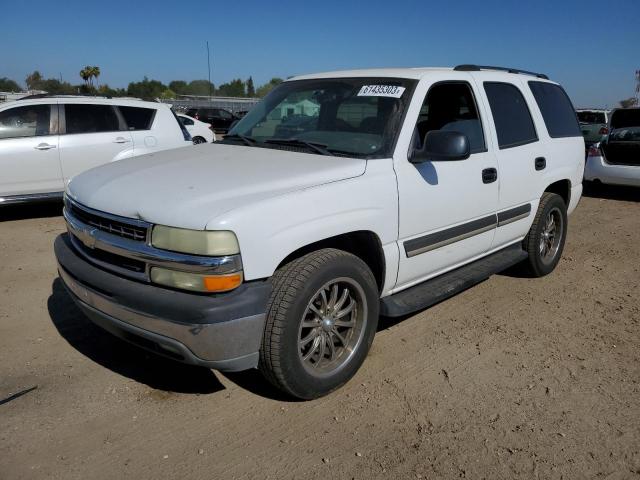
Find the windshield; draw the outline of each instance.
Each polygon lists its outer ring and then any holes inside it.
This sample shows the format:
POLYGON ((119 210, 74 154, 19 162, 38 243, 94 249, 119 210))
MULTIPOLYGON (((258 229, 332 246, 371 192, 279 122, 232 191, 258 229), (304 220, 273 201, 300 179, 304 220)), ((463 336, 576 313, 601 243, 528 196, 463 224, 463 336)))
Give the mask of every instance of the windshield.
POLYGON ((588 111, 578 111, 577 114, 580 123, 585 124, 605 124, 606 122, 605 116, 604 112, 588 111))
POLYGON ((268 95, 231 129, 224 143, 239 143, 256 147, 295 149, 315 153, 372 158, 391 157, 402 119, 416 83, 414 80, 394 78, 333 78, 284 82, 268 95))

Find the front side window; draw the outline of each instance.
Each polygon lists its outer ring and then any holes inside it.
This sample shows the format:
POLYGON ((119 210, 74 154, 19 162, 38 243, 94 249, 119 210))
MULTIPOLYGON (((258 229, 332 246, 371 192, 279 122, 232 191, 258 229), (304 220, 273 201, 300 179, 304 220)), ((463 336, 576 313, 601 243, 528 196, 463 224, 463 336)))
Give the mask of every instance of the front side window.
POLYGON ((530 81, 528 83, 540 110, 548 132, 550 137, 555 138, 581 136, 581 131, 579 126, 574 108, 564 90, 559 86, 551 83, 535 81, 530 81))
POLYGON ((0 112, 0 139, 9 138, 34 137, 35 136, 49 135, 50 131, 50 105, 31 105, 12 108, 0 112))
POLYGON ((416 84, 415 80, 396 78, 373 78, 362 77, 303 80, 285 82, 276 88, 235 125, 223 142, 236 143, 241 139, 255 147, 297 149, 305 152, 369 158, 383 158, 391 156, 404 114, 416 84))
POLYGON ((229 112, 225 110, 218 110, 218 115, 223 119, 230 119, 232 118, 232 114, 229 112))
POLYGON ((155 109, 147 108, 123 106, 118 107, 124 118, 129 130, 149 130, 151 128, 156 111, 155 109))
POLYGON ((450 83, 438 83, 431 87, 422 106, 414 134, 414 145, 419 149, 428 132, 440 130, 445 131, 453 131, 465 134, 469 140, 471 154, 486 151, 483 129, 474 97, 470 86, 464 82, 454 82, 450 83))
POLYGON ((66 134, 77 134, 90 133, 111 132, 120 130, 118 118, 112 106, 108 105, 74 104, 65 104, 66 134))
POLYGON ((518 88, 514 84, 497 82, 484 82, 484 88, 487 96, 494 121, 498 139, 499 148, 502 149, 514 147, 537 141, 537 136, 532 118, 524 97, 518 88))

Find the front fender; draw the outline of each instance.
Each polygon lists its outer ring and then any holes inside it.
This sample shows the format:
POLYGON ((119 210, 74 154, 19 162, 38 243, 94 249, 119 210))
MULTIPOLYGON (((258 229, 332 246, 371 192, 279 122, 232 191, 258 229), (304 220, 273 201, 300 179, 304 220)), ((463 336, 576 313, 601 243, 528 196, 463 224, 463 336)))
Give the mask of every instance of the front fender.
MULTIPOLYGON (((259 202, 230 211, 211 221, 206 225, 209 230, 225 229, 234 231, 239 239, 245 278, 251 280, 270 277, 282 261, 291 253, 307 245, 335 236, 356 231, 372 231, 379 237, 383 247, 396 243, 398 228, 397 187, 391 160, 374 160, 368 162, 366 172, 358 177, 334 182, 266 199, 259 202)), ((387 263, 387 269, 395 272, 398 265, 387 263)))

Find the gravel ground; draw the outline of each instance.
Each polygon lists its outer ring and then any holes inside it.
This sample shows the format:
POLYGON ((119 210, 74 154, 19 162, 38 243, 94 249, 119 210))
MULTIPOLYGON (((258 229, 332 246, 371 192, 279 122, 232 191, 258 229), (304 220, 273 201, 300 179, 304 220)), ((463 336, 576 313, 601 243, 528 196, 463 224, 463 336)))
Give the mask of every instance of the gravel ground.
POLYGON ((617 479, 640 478, 640 243, 640 191, 606 188, 583 199, 571 219, 564 257, 554 273, 543 279, 527 279, 505 273, 496 276, 432 308, 398 322, 383 319, 371 353, 357 376, 345 388, 314 402, 291 402, 279 395, 254 372, 223 374, 164 360, 131 347, 89 323, 74 306, 57 278, 51 242, 64 228, 59 205, 0 210, 0 479, 207 478, 470 478, 617 479))

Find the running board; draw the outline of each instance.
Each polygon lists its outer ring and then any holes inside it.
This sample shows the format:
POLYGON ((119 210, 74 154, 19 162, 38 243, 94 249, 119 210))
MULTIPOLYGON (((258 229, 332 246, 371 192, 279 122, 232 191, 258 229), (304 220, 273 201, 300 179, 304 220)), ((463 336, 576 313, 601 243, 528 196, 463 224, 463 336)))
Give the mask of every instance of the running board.
POLYGON ((382 298, 380 302, 380 314, 389 317, 397 317, 413 313, 431 306, 452 296, 488 278, 492 275, 508 268, 526 259, 528 254, 517 243, 478 260, 392 295, 382 298))

